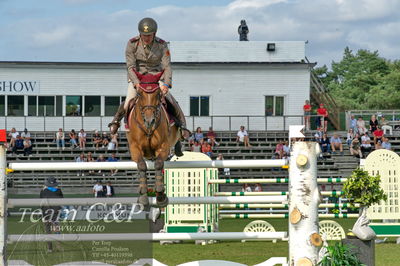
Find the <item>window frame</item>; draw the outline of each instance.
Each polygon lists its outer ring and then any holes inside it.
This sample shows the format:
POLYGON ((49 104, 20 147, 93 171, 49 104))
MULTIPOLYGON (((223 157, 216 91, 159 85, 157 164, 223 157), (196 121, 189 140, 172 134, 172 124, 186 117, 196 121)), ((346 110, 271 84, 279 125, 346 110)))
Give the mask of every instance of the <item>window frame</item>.
POLYGON ((285 116, 286 96, 287 95, 264 95, 264 115, 266 116, 281 117, 285 116), (273 106, 272 109, 272 113, 271 115, 267 115, 267 97, 273 97, 273 103, 272 101, 273 106), (277 98, 282 98, 282 114, 277 114, 277 98))
POLYGON ((202 117, 206 117, 210 116, 211 110, 211 95, 189 95, 189 112, 190 116, 202 117), (206 114, 202 115, 202 97, 206 97, 208 100, 208 114, 206 114), (198 108, 197 115, 192 114, 192 98, 198 98, 198 108))

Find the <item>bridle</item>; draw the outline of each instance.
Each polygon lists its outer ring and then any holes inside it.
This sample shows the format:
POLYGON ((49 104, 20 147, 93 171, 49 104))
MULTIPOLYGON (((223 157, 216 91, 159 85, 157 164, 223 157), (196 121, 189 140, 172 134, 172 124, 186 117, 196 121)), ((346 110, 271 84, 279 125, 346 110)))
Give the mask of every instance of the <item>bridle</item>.
POLYGON ((141 105, 140 102, 139 98, 143 97, 142 93, 143 93, 141 89, 140 88, 137 92, 138 99, 137 103, 137 107, 139 107, 139 109, 143 122, 146 122, 145 113, 145 111, 149 109, 152 110, 154 116, 154 120, 152 120, 150 124, 146 125, 144 125, 137 120, 135 115, 134 120, 138 126, 145 134, 148 139, 150 139, 154 133, 161 123, 161 110, 162 94, 160 91, 159 86, 156 90, 159 104, 157 105, 141 105))

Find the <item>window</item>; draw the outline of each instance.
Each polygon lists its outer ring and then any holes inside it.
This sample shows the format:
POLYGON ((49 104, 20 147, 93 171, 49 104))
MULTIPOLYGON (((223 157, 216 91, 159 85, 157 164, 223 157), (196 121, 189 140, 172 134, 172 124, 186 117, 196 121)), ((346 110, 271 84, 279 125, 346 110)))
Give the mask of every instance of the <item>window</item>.
POLYGON ((265 115, 268 116, 283 116, 284 114, 284 96, 265 96, 265 115))
POLYGON ((2 95, 0 97, 0 116, 5 116, 5 97, 6 96, 2 95))
POLYGON ((191 96, 190 99, 190 116, 209 116, 209 96, 191 96))
POLYGON ((37 96, 28 96, 28 116, 37 116, 37 96))
POLYGON ((101 97, 99 96, 85 96, 85 116, 100 116, 101 111, 100 107, 101 103, 101 97))
POLYGON ((63 104, 62 99, 63 101, 62 97, 63 98, 62 96, 56 96, 56 116, 60 116, 64 115, 62 113, 62 108, 63 104))
POLYGON ((38 116, 54 116, 55 106, 54 99, 55 101, 54 96, 40 96, 38 97, 39 99, 38 116))
POLYGON ((8 116, 24 116, 24 96, 8 96, 8 116))
POLYGON ((120 104, 120 97, 118 96, 105 96, 105 116, 114 116, 114 115, 117 111, 120 104))
POLYGON ((82 96, 66 96, 66 116, 80 116, 82 115, 81 110, 82 112, 82 96))

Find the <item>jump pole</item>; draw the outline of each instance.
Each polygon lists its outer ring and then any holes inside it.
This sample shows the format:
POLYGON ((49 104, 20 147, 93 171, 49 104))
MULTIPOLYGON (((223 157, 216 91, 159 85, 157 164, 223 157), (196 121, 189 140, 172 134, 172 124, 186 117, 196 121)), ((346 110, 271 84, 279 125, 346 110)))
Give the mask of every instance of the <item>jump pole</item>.
POLYGON ((0 130, 0 265, 7 265, 6 246, 7 248, 7 204, 6 206, 7 198, 7 188, 6 165, 6 150, 4 144, 6 141, 6 130, 0 130))
MULTIPOLYGON (((243 178, 241 179, 237 178, 235 179, 220 179, 210 180, 209 179, 208 184, 246 184, 244 183, 251 184, 258 183, 262 184, 279 183, 289 183, 289 178, 269 178, 261 179, 263 178, 253 179, 249 179, 243 178)), ((317 181, 319 183, 342 183, 347 181, 347 178, 318 178, 317 181)))

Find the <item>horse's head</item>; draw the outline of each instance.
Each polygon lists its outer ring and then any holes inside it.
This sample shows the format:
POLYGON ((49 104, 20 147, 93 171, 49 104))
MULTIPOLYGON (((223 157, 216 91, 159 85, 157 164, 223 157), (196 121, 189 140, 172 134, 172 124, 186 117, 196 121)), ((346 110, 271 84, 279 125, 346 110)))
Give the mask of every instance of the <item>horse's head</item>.
POLYGON ((157 89, 146 90, 146 88, 137 90, 139 98, 137 104, 139 108, 142 118, 144 122, 144 126, 150 131, 155 125, 160 118, 161 110, 161 103, 162 93, 159 87, 155 88, 157 89))

